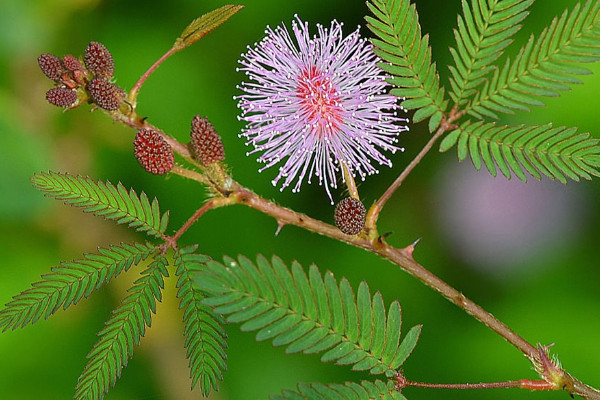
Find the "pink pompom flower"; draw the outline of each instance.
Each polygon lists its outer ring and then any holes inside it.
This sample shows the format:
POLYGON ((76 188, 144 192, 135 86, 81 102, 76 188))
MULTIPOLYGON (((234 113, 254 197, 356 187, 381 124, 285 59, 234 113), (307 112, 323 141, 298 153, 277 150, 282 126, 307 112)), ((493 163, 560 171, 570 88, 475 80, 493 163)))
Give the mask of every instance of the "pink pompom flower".
POLYGON ((279 172, 272 182, 276 186, 281 180, 281 190, 294 183, 293 192, 299 191, 304 178, 311 184, 311 178, 318 177, 319 186, 323 184, 333 205, 330 188, 337 188, 337 176, 343 164, 353 176, 358 175, 363 181, 366 176, 379 172, 374 164, 391 166, 391 162, 381 150, 393 153, 401 148, 397 147, 397 134, 408 130, 406 120, 397 116, 397 111, 402 110, 395 97, 387 93, 386 75, 377 65, 380 61, 369 42, 359 36, 359 28, 345 38, 342 34, 342 24, 333 20, 329 29, 317 24, 317 34, 310 37, 308 24, 296 17, 292 24, 293 39, 284 25, 266 29, 266 37, 242 55, 238 70, 245 72, 249 80, 238 87, 244 93, 236 97, 241 113, 239 119, 245 121, 246 125, 241 134, 255 149, 247 154, 262 152, 257 161, 266 164, 260 171, 279 164, 279 172))

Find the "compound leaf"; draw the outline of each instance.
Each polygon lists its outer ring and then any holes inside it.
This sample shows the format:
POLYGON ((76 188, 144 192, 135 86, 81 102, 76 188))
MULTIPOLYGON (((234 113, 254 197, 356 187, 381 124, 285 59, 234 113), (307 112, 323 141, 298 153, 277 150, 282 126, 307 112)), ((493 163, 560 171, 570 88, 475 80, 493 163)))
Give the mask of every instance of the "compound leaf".
POLYGON ((422 36, 416 8, 409 0, 371 0, 367 4, 374 16, 366 16, 367 27, 379 38, 373 40, 376 54, 384 61, 379 66, 392 76, 387 81, 396 87, 390 92, 403 100, 402 106, 408 110, 416 110, 412 122, 418 122, 434 116, 430 121, 429 128, 432 133, 438 127, 442 119, 443 113, 447 107, 447 102, 444 98, 444 90, 441 86, 435 63, 431 62, 431 52, 428 35, 422 36))
POLYGON ((462 15, 458 17, 458 27, 454 31, 456 42, 456 48, 449 49, 456 64, 450 70, 452 75, 451 82, 452 90, 449 95, 457 105, 461 106, 476 93, 478 87, 481 86, 493 69, 492 63, 498 59, 506 47, 512 43, 511 37, 519 31, 521 27, 520 22, 524 20, 528 14, 527 10, 535 0, 474 0, 470 1, 462 0, 462 15))
POLYGON ((567 9, 561 16, 556 18, 542 32, 537 39, 532 35, 528 41, 519 51, 512 62, 508 57, 502 67, 494 70, 490 78, 474 96, 472 100, 465 108, 470 115, 480 119, 485 117, 498 118, 497 113, 513 114, 515 110, 529 111, 531 106, 545 106, 537 97, 557 97, 561 91, 569 90, 571 85, 582 83, 576 76, 590 74, 590 70, 578 64, 600 61, 600 0, 587 0, 583 6, 578 2, 570 13, 567 9))
POLYGON ((124 271, 144 260, 155 251, 155 246, 149 243, 143 244, 138 243, 128 244, 123 243, 119 245, 114 245, 107 248, 98 248, 98 253, 84 254, 84 258, 70 261, 61 262, 60 266, 51 267, 51 272, 42 276, 42 280, 32 284, 32 287, 15 296, 0 312, 0 327, 4 330, 21 328, 30 323, 34 323, 42 317, 48 318, 61 308, 66 309, 70 306, 77 304, 83 297, 87 298, 93 291, 97 290, 124 271))
POLYGON ((218 391, 218 382, 223 379, 223 373, 226 369, 226 363, 227 335, 223 327, 224 321, 220 315, 214 313, 212 309, 202 303, 206 295, 201 291, 194 281, 195 277, 204 267, 204 263, 211 259, 206 256, 195 253, 197 246, 189 246, 176 252, 175 257, 176 275, 178 279, 176 286, 178 290, 177 295, 180 301, 180 307, 183 311, 185 345, 187 350, 186 355, 189 361, 190 375, 192 382, 192 388, 199 383, 202 392, 205 397, 209 395, 211 388, 218 391))
POLYGON ((577 133, 577 128, 555 127, 551 124, 540 126, 508 126, 489 123, 467 121, 451 134, 454 143, 442 143, 442 150, 446 150, 457 143, 459 160, 463 160, 469 155, 475 167, 479 170, 483 164, 494 177, 497 173, 496 166, 507 178, 511 178, 511 170, 520 180, 527 181, 526 172, 538 179, 543 175, 566 184, 568 178, 577 182, 582 178, 589 180, 594 176, 600 176, 598 161, 600 157, 600 140, 591 137, 590 133, 577 133))
POLYGON ((138 194, 132 189, 128 190, 120 183, 115 186, 109 182, 94 182, 90 177, 74 176, 66 173, 46 172, 35 174, 31 179, 34 186, 49 196, 63 201, 69 205, 82 208, 84 212, 89 212, 109 220, 115 220, 120 224, 126 224, 138 231, 144 232, 148 235, 161 238, 165 232, 168 222, 168 212, 160 216, 158 202, 155 197, 151 204, 145 193, 138 194))
POLYGON ((151 315, 156 309, 156 301, 161 301, 161 293, 164 286, 164 278, 168 276, 167 261, 163 256, 159 256, 141 273, 141 277, 136 280, 119 307, 113 311, 111 318, 106 322, 105 327, 97 334, 100 338, 96 343, 87 357, 88 361, 78 381, 74 398, 78 400, 90 400, 103 399, 105 394, 114 385, 133 354, 135 344, 139 345, 140 339, 144 336, 146 327, 151 325, 151 315))
POLYGON ((287 346, 286 353, 298 352, 309 353, 325 352, 320 359, 324 362, 334 362, 340 365, 352 365, 353 370, 367 370, 374 374, 393 373, 412 351, 417 335, 409 337, 409 342, 400 342, 401 322, 401 310, 398 302, 392 302, 387 315, 381 294, 376 293, 372 298, 366 283, 361 283, 356 299, 348 280, 337 281, 330 271, 323 277, 315 265, 311 266, 307 276, 298 263, 294 263, 291 270, 276 256, 270 262, 259 256, 256 264, 241 256, 237 261, 226 257, 224 265, 211 260, 198 272, 197 283, 208 296, 203 303, 214 307, 215 312, 225 315, 228 322, 241 323, 243 331, 257 331, 256 340, 272 339, 274 346, 287 346))

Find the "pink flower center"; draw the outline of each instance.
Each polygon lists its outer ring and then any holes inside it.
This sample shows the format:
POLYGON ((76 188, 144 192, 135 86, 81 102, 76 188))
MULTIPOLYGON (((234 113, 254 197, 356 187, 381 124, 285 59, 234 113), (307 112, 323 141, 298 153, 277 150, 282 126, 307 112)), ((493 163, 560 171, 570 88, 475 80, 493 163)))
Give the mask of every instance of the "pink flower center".
POLYGON ((300 100, 300 111, 307 119, 310 124, 315 128, 314 132, 321 138, 326 137, 333 131, 337 130, 338 126, 342 123, 342 111, 339 100, 340 96, 337 89, 331 82, 330 77, 322 73, 314 66, 311 66, 307 69, 303 70, 298 78, 297 95, 300 100))

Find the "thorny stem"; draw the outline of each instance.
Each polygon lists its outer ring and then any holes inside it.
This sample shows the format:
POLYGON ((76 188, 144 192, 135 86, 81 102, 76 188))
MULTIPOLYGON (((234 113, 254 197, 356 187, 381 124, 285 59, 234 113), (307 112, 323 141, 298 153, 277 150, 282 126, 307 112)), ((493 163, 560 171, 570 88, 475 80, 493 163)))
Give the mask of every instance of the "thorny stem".
MULTIPOLYGON (((386 242, 384 237, 377 233, 376 224, 380 211, 390 197, 443 134, 454 127, 453 123, 465 113, 455 107, 443 120, 441 126, 425 146, 370 210, 365 231, 357 236, 346 235, 334 226, 278 205, 259 196, 228 177, 225 187, 208 178, 209 186, 222 197, 216 197, 204 204, 179 230, 174 237, 166 238, 166 245, 176 245, 176 240, 208 210, 225 205, 242 204, 259 211, 276 219, 279 232, 284 225, 292 225, 359 247, 376 254, 398 266, 425 284, 462 309, 517 348, 530 360, 544 381, 552 384, 553 390, 565 390, 572 395, 578 395, 589 400, 600 400, 600 391, 587 385, 573 377, 561 368, 551 363, 547 358, 548 354, 532 345, 491 314, 415 261, 413 253, 416 242, 403 249, 393 247, 386 242)), ((155 130, 170 144, 174 151, 195 166, 202 168, 192 155, 187 147, 138 116, 134 107, 129 115, 119 115, 115 119, 135 129, 147 128, 155 130)), ((158 60, 135 85, 130 94, 130 99, 136 100, 137 92, 147 77, 167 58, 178 50, 175 46, 158 60)), ((175 173, 194 179, 192 170, 185 173, 176 168, 175 173)), ((198 181, 205 183, 204 179, 196 177, 198 181)))
MULTIPOLYGON (((167 245, 176 245, 176 240, 202 215, 210 209, 226 205, 242 204, 259 211, 276 219, 279 231, 284 225, 293 225, 372 252, 398 266, 425 284, 462 309, 517 348, 531 361, 540 375, 548 382, 552 382, 554 390, 566 389, 571 395, 578 395, 590 400, 600 400, 600 392, 576 379, 565 371, 556 366, 551 373, 547 373, 548 365, 545 354, 528 342, 491 314, 415 261, 413 254, 415 243, 403 249, 395 248, 387 243, 384 236, 380 236, 375 229, 368 229, 361 234, 352 236, 344 234, 336 227, 298 212, 278 205, 261 197, 230 178, 227 183, 227 187, 221 187, 210 180, 211 187, 222 196, 211 199, 197 211, 176 234, 175 241, 172 237, 166 239, 167 245)), ((187 147, 133 113, 118 120, 136 129, 144 128, 153 129, 163 136, 180 156, 198 166, 197 162, 192 156, 187 147)), ((397 188, 414 166, 405 170, 395 183, 397 188)), ((445 125, 445 131, 452 127, 448 119, 445 125)), ((433 144, 433 137, 429 144, 429 149, 433 144)), ((435 136, 441 136, 438 129, 435 136)), ((388 199, 394 191, 389 191, 388 199)), ((421 160, 427 151, 422 152, 421 160)), ((376 222, 376 216, 371 221, 376 222)))

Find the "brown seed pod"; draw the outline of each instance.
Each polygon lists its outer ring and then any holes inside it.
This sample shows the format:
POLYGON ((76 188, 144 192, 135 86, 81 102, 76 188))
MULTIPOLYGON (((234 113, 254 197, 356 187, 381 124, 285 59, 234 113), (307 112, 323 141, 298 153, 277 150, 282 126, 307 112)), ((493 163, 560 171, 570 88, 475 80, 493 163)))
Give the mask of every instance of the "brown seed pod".
POLYGON ((336 206, 334 216, 335 225, 344 233, 351 235, 355 235, 361 232, 365 226, 366 218, 366 208, 360 200, 351 197, 347 197, 339 202, 336 206))
POLYGON ((196 115, 193 119, 191 125, 191 146, 195 157, 204 165, 208 165, 212 163, 223 161, 225 157, 223 144, 221 138, 212 124, 207 118, 196 115))
POLYGON ((60 81, 62 73, 64 72, 64 69, 59 58, 51 54, 45 54, 39 55, 38 59, 38 63, 43 73, 50 79, 54 81, 60 81))
POLYGON ((87 88, 94 102, 100 107, 106 110, 113 111, 118 109, 121 101, 124 97, 124 91, 116 85, 101 78, 94 78, 89 83, 87 88))
POLYGON ((134 142, 134 154, 141 166, 148 172, 159 175, 162 175, 170 171, 174 165, 174 153, 170 145, 155 131, 147 129, 143 129, 137 132, 134 142))
POLYGON ((84 62, 88 70, 96 77, 107 79, 111 79, 114 75, 114 61, 111 54, 105 46, 101 43, 93 41, 88 44, 85 53, 84 62))
POLYGON ((78 99, 76 91, 68 88, 62 87, 57 87, 50 90, 46 92, 46 98, 48 102, 56 106, 63 107, 68 107, 76 103, 78 99))

